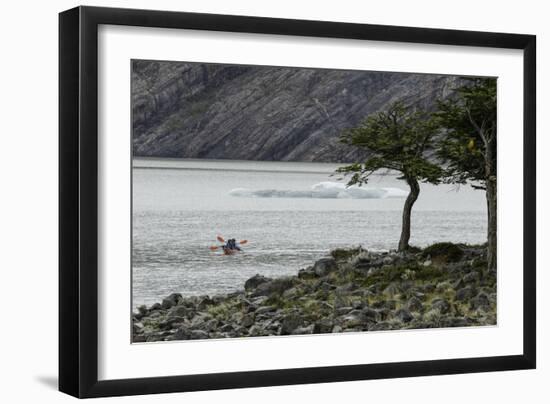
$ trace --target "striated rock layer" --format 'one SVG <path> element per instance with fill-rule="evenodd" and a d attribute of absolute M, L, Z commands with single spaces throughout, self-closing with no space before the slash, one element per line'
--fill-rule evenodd
<path fill-rule="evenodd" d="M 135 60 L 132 64 L 132 92 L 133 148 L 134 156 L 292 161 L 348 162 L 360 157 L 357 150 L 341 144 L 338 139 L 343 129 L 357 125 L 370 114 L 386 109 L 392 103 L 400 99 L 409 105 L 433 108 L 437 99 L 448 97 L 461 79 L 456 76 L 279 67 L 149 61 Z"/>

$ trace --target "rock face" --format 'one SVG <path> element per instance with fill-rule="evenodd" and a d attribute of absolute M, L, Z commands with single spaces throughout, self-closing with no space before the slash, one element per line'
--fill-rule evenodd
<path fill-rule="evenodd" d="M 183 297 L 175 293 L 148 308 L 142 305 L 133 316 L 133 342 L 177 340 L 350 332 L 489 325 L 496 325 L 496 273 L 487 270 L 485 247 L 454 245 L 454 249 L 460 249 L 460 257 L 435 255 L 433 247 L 429 251 L 437 258 L 429 266 L 425 265 L 426 250 L 415 253 L 369 252 L 363 249 L 334 250 L 331 258 L 320 259 L 297 276 L 271 279 L 256 275 L 245 282 L 245 289 L 227 295 Z"/>
<path fill-rule="evenodd" d="M 438 98 L 447 98 L 460 81 L 458 77 L 434 75 L 237 65 L 147 61 L 135 60 L 132 65 L 132 94 L 133 150 L 135 156 L 193 158 L 215 158 L 252 160 L 350 162 L 360 157 L 356 149 L 341 144 L 338 139 L 343 129 L 355 126 L 370 114 L 386 109 L 391 103 L 400 100 L 406 104 L 432 108 Z"/>

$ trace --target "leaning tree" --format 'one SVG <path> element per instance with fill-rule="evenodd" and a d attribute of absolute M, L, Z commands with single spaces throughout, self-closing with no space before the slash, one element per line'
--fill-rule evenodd
<path fill-rule="evenodd" d="M 487 254 L 488 268 L 496 271 L 497 217 L 497 117 L 497 98 L 496 78 L 476 78 L 468 79 L 467 83 L 457 89 L 457 96 L 446 100 L 439 102 L 439 109 L 435 114 L 436 120 L 444 132 L 438 145 L 438 155 L 446 166 L 446 182 L 464 184 L 468 184 L 477 189 L 481 189 L 486 191 L 488 223 L 487 232 Z"/>
<path fill-rule="evenodd" d="M 357 127 L 345 130 L 341 136 L 341 141 L 366 150 L 368 155 L 365 161 L 339 168 L 337 172 L 351 176 L 347 185 L 362 185 L 367 183 L 370 176 L 380 169 L 392 170 L 400 173 L 399 179 L 406 181 L 410 190 L 405 202 L 402 217 L 402 228 L 398 247 L 398 251 L 406 251 L 409 247 L 411 220 L 411 211 L 419 195 L 421 182 L 436 184 L 440 182 L 443 172 L 440 166 L 426 157 L 426 152 L 433 148 L 435 136 L 438 128 L 426 111 L 406 107 L 402 102 L 396 102 L 389 109 L 370 116 L 361 124 Z"/>

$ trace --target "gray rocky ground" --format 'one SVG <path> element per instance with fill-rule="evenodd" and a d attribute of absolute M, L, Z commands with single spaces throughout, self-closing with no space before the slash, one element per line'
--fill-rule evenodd
<path fill-rule="evenodd" d="M 492 325 L 496 325 L 496 273 L 487 270 L 485 246 L 470 246 L 447 243 L 439 243 L 422 250 L 416 249 L 408 253 L 386 252 L 370 252 L 361 248 L 334 250 L 329 256 L 298 272 L 296 276 L 272 279 L 257 275 L 247 280 L 242 289 L 228 295 L 183 297 L 176 292 L 150 307 L 141 306 L 133 316 L 133 342 L 307 334 Z"/>

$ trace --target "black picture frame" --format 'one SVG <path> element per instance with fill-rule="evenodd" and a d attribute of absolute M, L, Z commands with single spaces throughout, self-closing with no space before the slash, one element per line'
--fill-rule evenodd
<path fill-rule="evenodd" d="M 315 21 L 111 8 L 78 7 L 60 13 L 59 18 L 59 295 L 59 390 L 79 398 L 299 384 L 510 370 L 536 368 L 536 137 L 535 131 L 536 109 L 536 36 L 528 35 L 403 27 Z M 101 24 L 301 36 L 447 45 L 518 49 L 523 51 L 524 69 L 523 86 L 523 140 L 524 144 L 523 167 L 524 188 L 523 193 L 524 244 L 523 279 L 523 354 L 507 356 L 289 369 L 98 381 L 98 109 L 98 28 Z"/>

